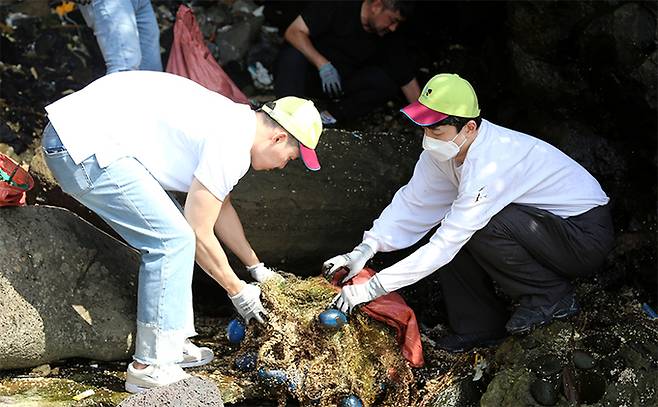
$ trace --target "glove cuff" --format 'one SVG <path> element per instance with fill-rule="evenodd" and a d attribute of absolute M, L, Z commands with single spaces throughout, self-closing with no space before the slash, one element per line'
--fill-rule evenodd
<path fill-rule="evenodd" d="M 251 266 L 246 266 L 246 270 L 249 272 L 252 272 L 257 269 L 261 267 L 264 267 L 264 263 L 262 262 L 261 262 Z"/>
<path fill-rule="evenodd" d="M 381 284 L 376 273 L 374 276 L 369 279 L 367 284 L 370 295 L 373 300 L 389 293 L 385 290 Z"/>
<path fill-rule="evenodd" d="M 240 280 L 244 285 L 243 289 L 234 295 L 232 296 L 227 294 L 229 298 L 233 301 L 238 300 L 240 300 L 244 294 L 245 294 L 248 289 L 250 285 L 245 282 L 244 280 Z"/>
<path fill-rule="evenodd" d="M 364 242 L 363 242 L 353 249 L 355 250 L 353 251 L 358 251 L 364 254 L 364 255 L 369 261 L 375 254 L 375 250 L 368 244 Z"/>

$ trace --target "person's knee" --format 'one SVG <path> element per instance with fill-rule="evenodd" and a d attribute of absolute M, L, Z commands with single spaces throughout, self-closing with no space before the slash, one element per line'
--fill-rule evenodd
<path fill-rule="evenodd" d="M 490 251 L 491 247 L 495 246 L 495 241 L 503 240 L 508 241 L 513 238 L 509 228 L 518 218 L 518 213 L 519 209 L 517 205 L 508 205 L 490 219 L 490 221 L 482 228 L 474 233 L 468 243 L 469 248 L 477 252 Z"/>
<path fill-rule="evenodd" d="M 184 220 L 177 224 L 168 237 L 163 243 L 167 252 L 190 256 L 190 254 L 194 256 L 196 241 L 196 237 L 190 225 Z"/>

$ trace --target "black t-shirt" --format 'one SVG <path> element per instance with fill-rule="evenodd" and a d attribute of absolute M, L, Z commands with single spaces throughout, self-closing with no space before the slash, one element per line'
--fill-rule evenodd
<path fill-rule="evenodd" d="M 361 25 L 361 1 L 322 1 L 309 3 L 300 15 L 309 29 L 311 39 L 316 49 L 328 59 L 336 68 L 342 76 L 348 76 L 353 72 L 366 66 L 376 65 L 384 68 L 400 86 L 407 84 L 414 76 L 414 68 L 410 62 L 411 58 L 406 49 L 403 38 L 397 33 L 389 33 L 382 37 L 366 32 Z"/>

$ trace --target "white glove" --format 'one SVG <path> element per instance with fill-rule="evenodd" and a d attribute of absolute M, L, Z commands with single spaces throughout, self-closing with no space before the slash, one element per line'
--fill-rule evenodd
<path fill-rule="evenodd" d="M 271 278 L 276 278 L 281 280 L 284 278 L 280 275 L 267 267 L 262 262 L 255 265 L 245 267 L 250 274 L 253 279 L 259 283 L 262 283 Z"/>
<path fill-rule="evenodd" d="M 364 284 L 349 285 L 342 287 L 341 292 L 335 296 L 331 304 L 334 307 L 347 314 L 352 312 L 357 305 L 369 302 L 383 295 L 387 294 L 387 292 L 382 286 L 376 274 Z"/>
<path fill-rule="evenodd" d="M 363 269 L 368 260 L 370 260 L 375 254 L 371 247 L 365 243 L 361 243 L 351 253 L 336 256 L 324 262 L 322 270 L 327 279 L 331 279 L 336 272 L 337 271 L 342 268 L 346 268 L 348 272 L 347 276 L 343 278 L 342 283 L 345 283 L 351 279 Z"/>
<path fill-rule="evenodd" d="M 251 284 L 245 284 L 244 288 L 234 296 L 229 296 L 234 306 L 238 312 L 244 319 L 247 325 L 252 318 L 263 324 L 264 321 L 261 315 L 266 315 L 267 313 L 262 305 L 260 300 L 261 290 L 257 285 Z"/>

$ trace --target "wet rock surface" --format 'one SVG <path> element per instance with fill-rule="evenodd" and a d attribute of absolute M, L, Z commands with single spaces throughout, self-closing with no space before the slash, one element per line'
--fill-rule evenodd
<path fill-rule="evenodd" d="M 192 377 L 167 386 L 150 390 L 146 392 L 130 396 L 119 404 L 120 407 L 150 407 L 173 406 L 206 407 L 224 407 L 221 396 L 216 385 L 207 380 L 196 377 Z"/>
<path fill-rule="evenodd" d="M 136 280 L 139 260 L 135 251 L 103 233 L 67 210 L 44 206 L 28 206 L 17 208 L 3 208 L 0 218 L 0 262 L 0 331 L 0 369 L 28 367 L 66 358 L 81 357 L 103 360 L 121 360 L 131 355 L 134 332 L 136 305 Z"/>

